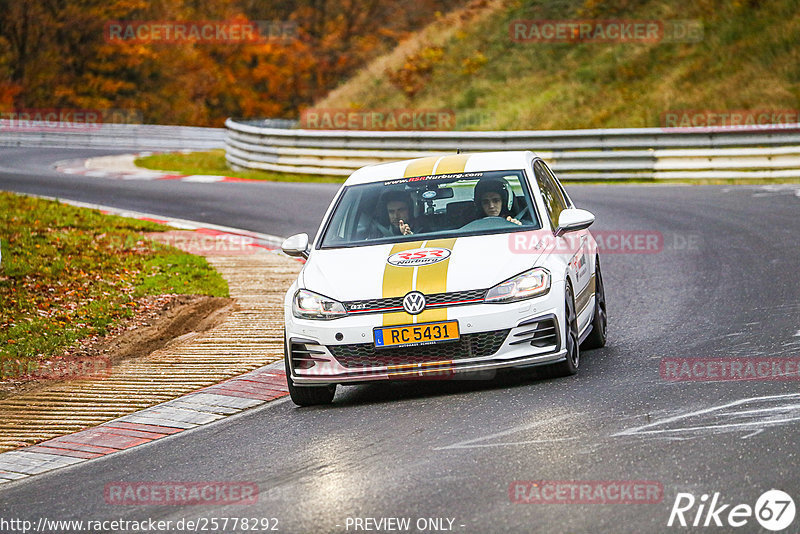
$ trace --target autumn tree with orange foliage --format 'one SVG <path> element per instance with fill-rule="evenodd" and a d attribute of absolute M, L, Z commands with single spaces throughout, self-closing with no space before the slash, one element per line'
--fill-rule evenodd
<path fill-rule="evenodd" d="M 399 4 L 386 0 L 308 0 L 264 3 L 253 0 L 180 0 L 173 2 L 146 2 L 142 0 L 0 0 L 0 112 L 23 108 L 129 110 L 148 123 L 220 126 L 229 116 L 251 118 L 270 117 L 297 118 L 300 109 L 325 94 L 372 57 L 389 50 L 412 31 L 431 21 L 435 11 L 455 8 L 462 0 L 433 1 Z M 287 21 L 297 26 L 294 39 L 270 39 L 260 43 L 140 42 L 107 39 L 104 30 L 108 21 L 261 21 Z"/>

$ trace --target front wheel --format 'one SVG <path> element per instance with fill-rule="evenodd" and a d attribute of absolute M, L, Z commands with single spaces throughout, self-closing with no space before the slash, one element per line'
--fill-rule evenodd
<path fill-rule="evenodd" d="M 548 366 L 547 371 L 548 375 L 554 377 L 564 377 L 576 374 L 578 370 L 580 358 L 579 337 L 577 322 L 577 314 L 575 310 L 575 303 L 571 285 L 566 281 L 565 296 L 565 323 L 562 330 L 566 355 L 565 361 Z"/>
<path fill-rule="evenodd" d="M 595 301 L 595 306 L 591 332 L 586 338 L 581 346 L 584 349 L 592 349 L 601 348 L 605 346 L 607 338 L 607 317 L 606 302 L 602 277 L 600 268 L 599 257 L 596 264 L 596 278 Z"/>
<path fill-rule="evenodd" d="M 301 406 L 326 405 L 331 403 L 335 395 L 336 385 L 322 386 L 295 386 L 291 377 L 291 372 L 289 362 L 289 350 L 286 337 L 286 333 L 284 331 L 284 355 L 285 369 L 289 393 L 292 400 L 296 405 Z"/>

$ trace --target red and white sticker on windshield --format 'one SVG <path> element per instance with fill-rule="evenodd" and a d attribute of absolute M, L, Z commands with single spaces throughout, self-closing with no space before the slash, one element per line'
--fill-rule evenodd
<path fill-rule="evenodd" d="M 406 267 L 415 267 L 433 264 L 447 259 L 451 253 L 450 249 L 429 247 L 427 248 L 421 248 L 404 251 L 393 254 L 387 259 L 387 263 L 395 266 Z"/>

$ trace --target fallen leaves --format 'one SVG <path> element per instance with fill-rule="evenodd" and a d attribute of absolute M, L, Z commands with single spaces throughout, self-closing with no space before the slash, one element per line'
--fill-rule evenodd
<path fill-rule="evenodd" d="M 49 358 L 59 354 L 78 340 L 101 336 L 138 313 L 143 295 L 173 293 L 175 287 L 186 288 L 186 292 L 205 293 L 198 283 L 184 284 L 185 279 L 214 280 L 219 275 L 205 263 L 198 263 L 196 256 L 181 260 L 182 270 L 168 267 L 174 254 L 187 255 L 142 238 L 141 231 L 151 232 L 166 229 L 152 223 L 103 215 L 98 212 L 0 192 L 0 236 L 3 240 L 3 261 L 0 269 L 0 363 L 13 359 Z"/>

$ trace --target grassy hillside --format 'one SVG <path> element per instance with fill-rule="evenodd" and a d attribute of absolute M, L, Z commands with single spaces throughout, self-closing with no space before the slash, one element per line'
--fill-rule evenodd
<path fill-rule="evenodd" d="M 599 0 L 508 0 L 498 6 L 484 0 L 456 17 L 442 17 L 387 56 L 378 59 L 314 106 L 318 108 L 385 109 L 390 108 L 453 109 L 463 129 L 561 129 L 609 127 L 660 127 L 660 114 L 672 110 L 800 110 L 800 2 L 796 0 L 701 0 L 686 2 L 679 0 L 621 0 L 612 3 Z M 592 19 L 701 20 L 704 38 L 696 43 L 608 43 L 594 42 L 572 43 L 512 42 L 508 24 L 517 19 Z"/>

